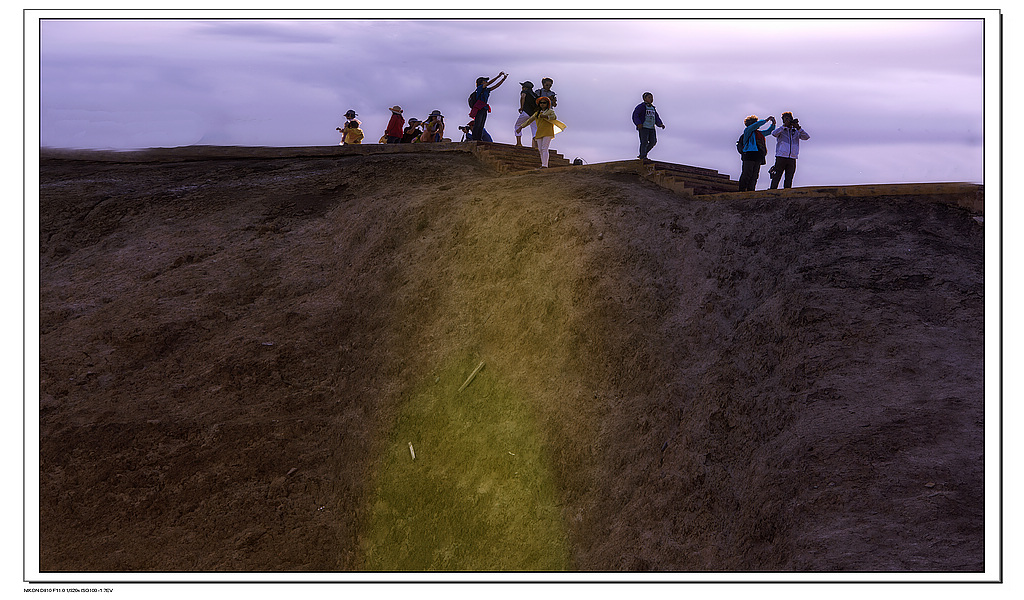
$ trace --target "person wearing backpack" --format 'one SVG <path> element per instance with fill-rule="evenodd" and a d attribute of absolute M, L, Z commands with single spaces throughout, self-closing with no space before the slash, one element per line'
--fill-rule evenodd
<path fill-rule="evenodd" d="M 524 124 L 537 110 L 537 106 L 536 101 L 539 95 L 534 91 L 532 81 L 521 82 L 522 90 L 520 100 L 520 108 L 519 115 L 515 124 L 516 138 L 516 146 L 522 146 L 521 139 L 521 130 Z M 536 122 L 532 122 L 530 127 L 534 137 L 533 147 L 537 147 L 535 138 L 537 127 Z"/>
<path fill-rule="evenodd" d="M 737 142 L 737 149 L 742 157 L 742 168 L 739 183 L 739 191 L 754 191 L 759 174 L 760 166 L 766 162 L 765 158 L 767 150 L 763 135 L 770 134 L 775 128 L 776 122 L 775 117 L 771 115 L 768 119 L 758 120 L 757 115 L 751 115 L 744 120 L 745 128 Z M 761 131 L 760 127 L 770 121 L 771 125 L 767 130 Z"/>
<path fill-rule="evenodd" d="M 490 92 L 497 88 L 507 79 L 508 75 L 502 70 L 498 75 L 489 80 L 485 77 L 481 77 L 476 80 L 477 85 L 476 89 L 470 97 L 470 102 L 471 110 L 469 116 L 474 119 L 474 123 L 473 138 L 477 140 L 482 139 L 482 134 L 487 115 L 490 110 L 488 103 Z"/>

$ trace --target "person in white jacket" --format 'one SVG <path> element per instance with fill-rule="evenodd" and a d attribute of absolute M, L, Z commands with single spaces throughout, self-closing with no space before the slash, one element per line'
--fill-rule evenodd
<path fill-rule="evenodd" d="M 782 127 L 776 129 L 771 133 L 776 139 L 776 162 L 769 171 L 771 178 L 770 189 L 777 189 L 780 181 L 785 175 L 784 188 L 791 188 L 796 169 L 796 162 L 798 157 L 800 140 L 809 140 L 809 135 L 801 128 L 798 120 L 794 118 L 792 112 L 783 112 L 782 117 L 783 123 Z"/>

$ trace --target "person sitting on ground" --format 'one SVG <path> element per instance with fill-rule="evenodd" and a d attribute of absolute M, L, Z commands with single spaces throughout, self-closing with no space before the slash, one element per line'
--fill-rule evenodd
<path fill-rule="evenodd" d="M 408 121 L 408 125 L 404 130 L 401 142 L 404 143 L 410 143 L 418 141 L 423 132 L 419 127 L 420 121 L 415 118 L 410 118 Z"/>
<path fill-rule="evenodd" d="M 357 121 L 349 121 L 344 131 L 339 128 L 339 131 L 343 131 L 343 138 L 340 145 L 361 144 L 364 137 L 364 134 Z"/>
<path fill-rule="evenodd" d="M 551 99 L 546 97 L 538 97 L 537 103 L 538 110 L 516 131 L 517 135 L 521 132 L 522 128 L 532 122 L 537 122 L 537 132 L 535 136 L 541 160 L 541 168 L 548 168 L 550 143 L 555 135 L 565 129 L 566 125 L 557 119 L 555 112 L 551 109 Z"/>
<path fill-rule="evenodd" d="M 467 125 L 463 127 L 459 126 L 459 130 L 464 133 L 464 141 L 472 141 L 476 138 L 473 137 L 473 131 L 475 123 L 475 120 L 471 120 Z M 486 129 L 482 129 L 482 137 L 480 141 L 489 142 L 493 141 Z"/>
<path fill-rule="evenodd" d="M 423 134 L 421 135 L 420 142 L 439 142 L 443 139 L 444 129 L 444 118 L 439 110 L 432 111 L 427 120 L 423 123 Z"/>
<path fill-rule="evenodd" d="M 341 129 L 347 128 L 349 123 L 353 121 L 357 123 L 357 127 L 361 126 L 361 122 L 356 118 L 357 114 L 354 110 L 350 109 L 345 113 L 345 122 Z"/>
<path fill-rule="evenodd" d="M 385 130 L 386 143 L 391 144 L 396 143 L 400 143 L 404 132 L 405 119 L 402 115 L 403 111 L 401 107 L 396 105 L 390 108 L 392 114 L 388 124 Z"/>

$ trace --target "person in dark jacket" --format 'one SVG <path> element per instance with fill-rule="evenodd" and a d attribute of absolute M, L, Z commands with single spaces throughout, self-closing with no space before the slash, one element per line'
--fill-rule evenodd
<path fill-rule="evenodd" d="M 642 96 L 643 102 L 637 105 L 632 114 L 632 121 L 638 130 L 640 145 L 638 158 L 643 162 L 647 161 L 649 152 L 657 143 L 656 127 L 666 128 L 653 104 L 653 93 L 645 92 Z"/>
<path fill-rule="evenodd" d="M 764 134 L 770 134 L 775 128 L 775 119 L 773 115 L 764 120 L 759 120 L 754 114 L 744 120 L 745 128 L 737 143 L 737 148 L 742 157 L 742 169 L 739 184 L 739 191 L 754 191 L 759 174 L 760 166 L 766 162 L 767 147 L 764 141 Z M 767 130 L 761 131 L 760 127 L 770 121 L 771 125 Z M 760 141 L 757 137 L 760 133 Z"/>

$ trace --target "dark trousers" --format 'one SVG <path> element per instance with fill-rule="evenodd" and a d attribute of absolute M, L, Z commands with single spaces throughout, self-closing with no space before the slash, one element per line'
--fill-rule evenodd
<path fill-rule="evenodd" d="M 742 170 L 739 182 L 739 191 L 753 191 L 756 185 L 761 164 L 760 160 L 742 160 Z"/>
<path fill-rule="evenodd" d="M 796 158 L 776 157 L 776 161 L 773 167 L 774 174 L 771 180 L 770 189 L 777 189 L 780 180 L 784 177 L 784 188 L 791 188 L 796 169 Z"/>
<path fill-rule="evenodd" d="M 655 128 L 647 128 L 641 127 L 639 130 L 639 138 L 640 142 L 639 153 L 639 158 L 646 159 L 649 152 L 657 143 L 657 136 Z"/>
<path fill-rule="evenodd" d="M 484 140 L 484 128 L 487 115 L 487 107 L 483 107 L 478 110 L 474 118 L 474 125 L 472 134 L 473 140 Z"/>

